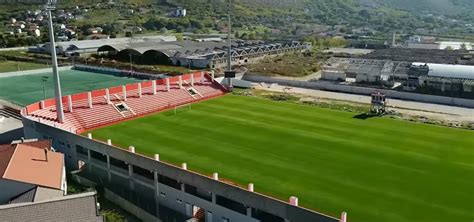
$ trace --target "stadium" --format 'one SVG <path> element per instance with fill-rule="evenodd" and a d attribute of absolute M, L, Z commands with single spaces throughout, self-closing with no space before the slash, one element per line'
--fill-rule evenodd
<path fill-rule="evenodd" d="M 65 154 L 68 169 L 79 179 L 103 186 L 137 206 L 150 220 L 183 221 L 192 218 L 201 221 L 338 221 L 349 213 L 349 221 L 416 221 L 427 219 L 434 221 L 469 218 L 473 212 L 467 193 L 472 192 L 473 182 L 456 176 L 462 174 L 471 179 L 473 171 L 469 169 L 473 135 L 471 131 L 414 123 L 386 118 L 365 120 L 355 119 L 351 113 L 269 100 L 250 96 L 227 94 L 226 89 L 215 80 L 212 73 L 198 72 L 186 75 L 126 84 L 63 96 L 64 122 L 57 121 L 55 99 L 46 99 L 26 106 L 22 111 L 25 137 L 53 139 L 54 147 Z M 89 71 L 98 71 L 93 67 L 74 67 Z M 456 181 L 456 191 L 446 192 L 454 186 L 451 181 Z"/>
<path fill-rule="evenodd" d="M 139 207 L 152 220 L 157 220 L 162 215 L 170 215 L 179 221 L 197 217 L 202 221 L 239 221 L 320 221 L 339 221 L 335 218 L 298 206 L 298 197 L 290 197 L 290 201 L 283 201 L 255 192 L 252 184 L 242 186 L 229 180 L 220 178 L 218 172 L 207 174 L 192 171 L 192 164 L 189 169 L 186 163 L 176 165 L 160 160 L 159 149 L 151 156 L 139 147 L 130 146 L 122 150 L 115 141 L 95 139 L 89 131 L 120 123 L 129 120 L 169 110 L 177 116 L 189 109 L 194 110 L 192 106 L 199 102 L 225 96 L 225 88 L 216 81 L 211 73 L 198 72 L 181 76 L 142 82 L 73 94 L 61 97 L 65 108 L 64 119 L 62 123 L 57 120 L 55 98 L 43 100 L 26 106 L 22 111 L 25 136 L 29 138 L 39 138 L 52 139 L 56 149 L 65 154 L 68 169 L 77 171 L 76 176 L 108 188 Z M 162 159 L 167 160 L 167 156 L 162 154 Z M 183 134 L 175 137 L 187 136 Z"/>

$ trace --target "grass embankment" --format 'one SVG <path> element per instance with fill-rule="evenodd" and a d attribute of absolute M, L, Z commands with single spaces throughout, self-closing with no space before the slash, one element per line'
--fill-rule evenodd
<path fill-rule="evenodd" d="M 288 54 L 280 56 L 266 58 L 259 61 L 250 65 L 249 66 L 249 72 L 263 75 L 272 76 L 276 76 L 301 77 L 309 75 L 315 73 L 319 71 L 321 67 L 320 61 L 321 61 L 318 57 L 310 55 L 306 55 L 299 53 L 292 54 Z"/>
<path fill-rule="evenodd" d="M 353 118 L 357 113 L 340 111 L 246 96 L 228 95 L 193 105 L 191 110 L 178 113 L 164 112 L 93 131 L 94 137 L 103 140 L 110 139 L 122 147 L 135 146 L 137 151 L 150 156 L 158 152 L 164 161 L 176 164 L 187 162 L 190 169 L 203 173 L 219 172 L 221 176 L 240 184 L 255 183 L 257 191 L 285 200 L 292 195 L 298 196 L 303 206 L 336 216 L 342 211 L 347 211 L 351 222 L 450 221 L 470 221 L 474 215 L 474 131 L 455 129 L 386 118 L 372 118 L 364 120 Z"/>
<path fill-rule="evenodd" d="M 14 61 L 10 61 L 6 60 L 8 61 L 0 61 L 0 74 L 6 72 L 11 72 L 29 70 L 46 68 L 50 67 L 46 64 L 43 64 L 27 62 Z"/>

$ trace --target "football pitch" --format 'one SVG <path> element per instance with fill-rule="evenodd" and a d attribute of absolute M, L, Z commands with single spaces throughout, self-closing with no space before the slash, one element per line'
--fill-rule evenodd
<path fill-rule="evenodd" d="M 101 140 L 112 139 L 114 144 L 122 147 L 135 146 L 138 152 L 151 156 L 158 152 L 162 160 L 176 165 L 186 162 L 190 170 L 208 174 L 219 172 L 220 177 L 245 185 L 254 182 L 256 191 L 276 197 L 285 201 L 292 195 L 299 197 L 300 205 L 318 211 L 338 217 L 342 211 L 347 211 L 350 222 L 452 221 L 472 221 L 474 217 L 474 131 L 457 129 L 385 118 L 372 118 L 364 120 L 353 118 L 357 113 L 339 111 L 253 97 L 228 95 L 192 105 L 192 109 L 174 114 L 174 110 L 159 113 L 92 131 L 94 137 Z"/>
<path fill-rule="evenodd" d="M 44 98 L 43 87 L 43 76 L 46 76 L 45 87 L 46 98 L 50 98 L 54 97 L 54 89 L 52 72 L 48 73 L 44 73 L 28 75 L 7 77 L 0 78 L 0 99 L 1 99 L 16 103 L 23 106 L 42 100 Z M 139 82 L 140 80 L 103 74 L 73 70 L 66 70 L 64 71 L 60 71 L 60 78 L 63 95 L 66 95 L 114 86 L 136 82 Z"/>

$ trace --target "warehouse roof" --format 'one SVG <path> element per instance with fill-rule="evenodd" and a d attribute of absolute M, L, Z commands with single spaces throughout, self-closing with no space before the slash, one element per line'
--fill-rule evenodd
<path fill-rule="evenodd" d="M 94 40 L 67 41 L 65 42 L 56 42 L 56 45 L 65 49 L 69 49 L 73 50 L 80 49 L 85 49 L 98 48 L 105 45 L 112 45 L 129 44 L 130 42 L 137 43 L 146 43 L 151 46 L 153 43 L 164 42 L 176 41 L 176 36 L 146 36 L 148 37 L 125 38 L 98 39 Z M 49 42 L 44 44 L 46 47 L 50 44 Z"/>
<path fill-rule="evenodd" d="M 104 45 L 98 48 L 98 52 L 113 51 L 120 53 L 145 54 L 151 52 L 158 52 L 170 57 L 193 58 L 211 58 L 215 55 L 219 55 L 226 54 L 227 48 L 227 43 L 223 42 L 212 42 L 214 41 L 207 42 L 185 41 L 176 41 L 172 42 L 132 42 L 116 44 Z M 253 50 L 252 53 L 261 52 L 266 52 L 270 50 L 283 48 L 284 47 L 290 47 L 303 46 L 298 42 L 275 43 L 253 42 L 248 42 L 242 43 L 234 42 L 232 45 L 232 56 L 236 56 L 245 55 Z"/>
<path fill-rule="evenodd" d="M 451 78 L 470 79 L 474 79 L 474 66 L 463 65 L 459 65 L 443 64 L 428 63 L 429 71 L 428 76 L 440 77 Z M 426 63 L 412 63 L 415 65 L 423 65 Z"/>

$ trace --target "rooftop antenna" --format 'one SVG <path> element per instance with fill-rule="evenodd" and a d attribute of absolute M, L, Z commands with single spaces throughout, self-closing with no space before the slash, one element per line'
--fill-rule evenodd
<path fill-rule="evenodd" d="M 232 36 L 231 29 L 231 18 L 232 4 L 232 0 L 228 0 L 228 34 L 228 39 L 227 58 L 227 71 L 225 71 L 225 78 L 227 79 L 227 83 L 228 91 L 232 91 L 233 89 L 232 82 L 232 78 L 235 78 L 235 71 L 232 70 L 231 58 L 232 58 L 231 54 L 232 48 L 231 50 L 232 44 L 232 39 L 231 34 Z"/>
<path fill-rule="evenodd" d="M 64 121 L 64 113 L 62 101 L 62 97 L 60 81 L 58 70 L 55 41 L 54 36 L 54 30 L 52 20 L 52 15 L 51 11 L 56 9 L 57 0 L 48 0 L 45 6 L 45 10 L 47 11 L 48 15 L 48 24 L 51 54 L 53 73 L 54 89 L 56 105 L 56 110 L 57 118 L 58 122 L 63 123 Z"/>

